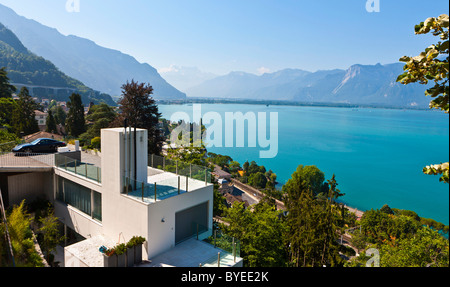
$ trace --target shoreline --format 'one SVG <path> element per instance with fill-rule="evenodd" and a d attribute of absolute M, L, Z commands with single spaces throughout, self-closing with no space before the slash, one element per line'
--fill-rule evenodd
<path fill-rule="evenodd" d="M 324 107 L 345 108 L 362 109 L 366 108 L 379 109 L 407 110 L 416 111 L 430 111 L 429 107 L 401 106 L 395 106 L 378 104 L 354 104 L 344 103 L 312 102 L 278 101 L 280 100 L 264 100 L 242 99 L 232 99 L 210 98 L 187 98 L 184 100 L 161 100 L 157 101 L 157 105 L 179 105 L 202 104 L 245 104 L 250 105 L 283 106 L 313 107 Z"/>

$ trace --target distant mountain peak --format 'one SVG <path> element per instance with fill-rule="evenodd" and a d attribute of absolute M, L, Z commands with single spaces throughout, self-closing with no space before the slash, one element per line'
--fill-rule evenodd
<path fill-rule="evenodd" d="M 48 27 L 37 22 L 18 15 L 11 9 L 0 4 L 0 19 L 20 40 L 30 51 L 51 61 L 64 73 L 79 80 L 96 90 L 116 96 L 121 94 L 121 86 L 131 80 L 148 83 L 153 86 L 154 92 L 153 97 L 158 100 L 185 99 L 186 95 L 172 86 L 163 79 L 156 69 L 146 63 L 140 63 L 133 57 L 116 50 L 99 46 L 94 41 L 74 35 L 65 36 L 53 28 Z"/>

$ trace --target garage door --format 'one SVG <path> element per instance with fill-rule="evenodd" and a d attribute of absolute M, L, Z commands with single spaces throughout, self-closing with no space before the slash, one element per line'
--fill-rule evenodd
<path fill-rule="evenodd" d="M 206 202 L 190 208 L 176 213 L 175 218 L 175 240 L 176 244 L 196 235 L 198 223 L 200 231 L 207 229 L 208 223 L 208 202 Z"/>

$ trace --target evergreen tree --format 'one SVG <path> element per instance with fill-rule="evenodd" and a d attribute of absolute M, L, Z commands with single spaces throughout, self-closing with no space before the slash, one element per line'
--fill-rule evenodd
<path fill-rule="evenodd" d="M 46 131 L 51 133 L 55 133 L 57 128 L 56 126 L 56 122 L 54 116 L 53 118 L 53 114 L 51 110 L 48 110 L 48 115 L 46 121 Z"/>
<path fill-rule="evenodd" d="M 158 126 L 159 120 L 161 115 L 158 111 L 158 108 L 154 100 L 151 96 L 153 92 L 152 86 L 148 84 L 139 83 L 132 80 L 130 84 L 129 82 L 122 86 L 122 96 L 119 102 L 120 108 L 120 115 L 113 124 L 116 126 L 123 126 L 124 119 L 128 119 L 128 124 L 133 127 L 148 129 L 148 150 L 149 154 L 160 154 L 162 146 L 162 143 L 164 139 Z"/>
<path fill-rule="evenodd" d="M 336 189 L 337 184 L 334 177 L 329 181 L 329 189 L 327 199 L 317 198 L 313 188 L 324 185 L 316 181 L 311 181 L 311 174 L 304 172 L 303 166 L 300 166 L 283 188 L 285 195 L 285 205 L 288 211 L 287 222 L 288 231 L 286 238 L 290 247 L 289 254 L 291 264 L 298 267 L 315 266 L 337 266 L 342 264 L 339 253 L 336 237 L 340 222 L 340 218 L 335 203 L 336 198 L 342 195 L 338 189 Z M 314 170 L 313 174 L 320 175 L 322 174 L 319 169 Z"/>
<path fill-rule="evenodd" d="M 70 96 L 70 100 L 67 104 L 69 109 L 66 120 L 66 128 L 68 133 L 73 136 L 77 137 L 86 131 L 84 113 L 84 109 L 80 95 L 75 93 Z"/>
<path fill-rule="evenodd" d="M 16 91 L 16 88 L 13 86 L 9 84 L 9 79 L 7 75 L 6 68 L 4 67 L 0 69 L 0 98 L 11 98 L 13 93 Z"/>
<path fill-rule="evenodd" d="M 18 95 L 18 99 L 15 106 L 12 117 L 12 124 L 13 128 L 17 135 L 20 135 L 23 131 L 24 135 L 32 134 L 39 131 L 38 123 L 35 118 L 35 110 L 37 109 L 37 105 L 31 97 L 27 88 L 23 87 Z"/>

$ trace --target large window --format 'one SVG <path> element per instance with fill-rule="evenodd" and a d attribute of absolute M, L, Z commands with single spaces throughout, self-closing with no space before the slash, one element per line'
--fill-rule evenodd
<path fill-rule="evenodd" d="M 95 219 L 100 221 L 102 220 L 101 203 L 101 194 L 64 178 L 58 176 L 58 180 L 56 194 L 56 198 L 61 201 L 76 208 L 81 211 L 89 215 Z"/>

